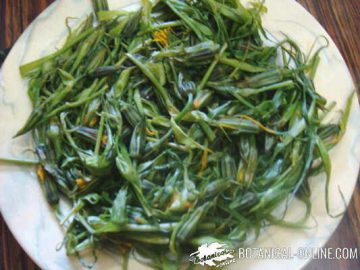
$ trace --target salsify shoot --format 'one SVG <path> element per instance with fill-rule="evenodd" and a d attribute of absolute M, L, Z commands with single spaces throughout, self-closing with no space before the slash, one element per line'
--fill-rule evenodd
<path fill-rule="evenodd" d="M 327 211 L 331 216 L 328 195 L 331 166 L 328 151 L 343 137 L 350 108 L 351 97 L 339 123 L 323 123 L 325 118 L 334 106 L 315 91 L 313 80 L 320 59 L 318 50 L 310 56 L 303 53 L 297 44 L 285 35 L 282 40 L 263 45 L 268 36 L 261 23 L 261 14 L 267 11 L 263 3 L 254 3 L 247 8 L 236 0 L 158 0 L 153 2 L 143 0 L 139 9 L 134 11 L 110 10 L 106 0 L 93 0 L 94 14 L 90 15 L 75 28 L 71 29 L 62 48 L 47 56 L 20 67 L 21 75 L 28 80 L 28 93 L 34 108 L 29 118 L 17 136 L 31 132 L 35 143 L 38 160 L 36 171 L 49 203 L 57 210 L 60 198 L 70 203 L 73 209 L 67 214 L 57 214 L 66 232 L 64 243 L 68 255 L 80 256 L 84 251 L 107 248 L 126 255 L 131 253 L 156 269 L 175 269 L 181 266 L 183 258 L 200 245 L 217 241 L 235 246 L 244 245 L 253 235 L 258 236 L 264 227 L 272 224 L 297 228 L 303 227 L 311 212 L 309 177 L 324 171 L 326 176 L 325 203 Z M 302 201 L 307 210 L 303 219 L 287 222 L 273 212 L 294 196 Z"/>

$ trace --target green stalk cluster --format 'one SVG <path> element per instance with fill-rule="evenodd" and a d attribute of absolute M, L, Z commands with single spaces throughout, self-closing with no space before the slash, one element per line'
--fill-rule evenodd
<path fill-rule="evenodd" d="M 326 172 L 326 207 L 329 212 L 328 191 L 331 165 L 328 152 L 344 134 L 350 106 L 350 100 L 340 124 L 323 124 L 322 120 L 329 110 L 326 100 L 316 92 L 312 81 L 318 62 L 318 52 L 311 58 L 307 57 L 291 39 L 287 38 L 271 47 L 262 44 L 266 36 L 261 24 L 260 14 L 265 8 L 259 3 L 247 9 L 236 0 L 201 0 L 195 1 L 177 0 L 143 1 L 138 11 L 109 11 L 107 2 L 93 0 L 95 16 L 90 16 L 75 29 L 70 29 L 65 45 L 55 53 L 20 67 L 21 74 L 29 80 L 28 94 L 34 106 L 33 112 L 17 136 L 32 132 L 39 161 L 37 172 L 49 203 L 56 206 L 61 195 L 73 205 L 73 210 L 61 220 L 66 229 L 65 245 L 68 255 L 79 255 L 83 250 L 115 246 L 124 253 L 135 252 L 146 258 L 151 266 L 158 269 L 174 269 L 180 267 L 182 256 L 194 250 L 195 246 L 210 240 L 242 245 L 253 231 L 258 235 L 261 229 L 269 223 L 300 228 L 310 213 L 309 176 L 322 171 Z M 273 211 L 283 202 L 293 195 L 303 201 L 308 210 L 302 223 L 288 223 L 273 215 Z"/>

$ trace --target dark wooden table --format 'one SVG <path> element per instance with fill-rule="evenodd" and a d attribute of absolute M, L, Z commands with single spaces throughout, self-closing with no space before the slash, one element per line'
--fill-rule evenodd
<path fill-rule="evenodd" d="M 298 0 L 326 29 L 337 45 L 345 59 L 355 82 L 359 85 L 360 77 L 360 0 Z M 47 7 L 54 0 L 0 0 L 0 48 L 5 48 L 11 46 L 17 39 L 21 33 L 41 11 Z M 338 228 L 325 247 L 339 248 L 356 248 L 360 249 L 360 185 L 358 180 L 353 197 L 347 211 L 342 220 Z M 0 270 L 30 270 L 39 269 L 26 254 L 18 244 L 10 232 L 0 214 Z M 304 270 L 347 270 L 360 269 L 360 257 L 359 260 L 320 260 L 312 261 L 306 266 Z"/>

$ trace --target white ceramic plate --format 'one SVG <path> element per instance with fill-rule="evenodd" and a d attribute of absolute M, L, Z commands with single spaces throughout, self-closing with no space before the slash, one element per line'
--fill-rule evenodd
<path fill-rule="evenodd" d="M 31 139 L 26 136 L 13 140 L 12 137 L 23 124 L 31 111 L 31 105 L 26 93 L 26 82 L 21 79 L 18 65 L 34 60 L 55 50 L 66 34 L 65 17 L 83 17 L 91 11 L 90 0 L 58 0 L 40 15 L 23 34 L 14 47 L 3 65 L 0 80 L 0 157 L 23 157 L 27 155 L 26 149 L 31 148 Z M 21 245 L 41 268 L 47 270 L 60 270 L 83 269 L 76 259 L 66 257 L 64 249 L 56 252 L 56 248 L 63 239 L 63 232 L 43 196 L 32 168 L 0 164 L 0 210 L 9 227 Z M 354 89 L 350 74 L 341 55 L 329 36 L 315 19 L 293 0 L 266 0 L 268 12 L 263 18 L 265 28 L 280 39 L 282 31 L 300 44 L 303 51 L 307 52 L 318 36 L 322 35 L 330 39 L 330 47 L 321 53 L 321 62 L 315 82 L 317 91 L 329 100 L 337 102 L 337 110 L 344 108 L 346 100 Z M 324 201 L 324 175 L 312 179 L 311 184 L 313 209 L 312 213 L 318 224 L 309 230 L 293 230 L 276 227 L 269 228 L 256 242 L 253 247 L 290 247 L 294 253 L 300 247 L 322 247 L 338 225 L 340 218 L 332 219 L 326 213 Z M 342 141 L 331 152 L 332 166 L 332 178 L 330 191 L 332 212 L 337 213 L 345 209 L 338 191 L 340 187 L 348 204 L 351 197 L 359 169 L 360 149 L 360 109 L 355 95 L 347 131 Z M 300 269 L 308 260 L 295 258 L 288 260 L 237 260 L 237 264 L 230 265 L 232 269 Z M 106 252 L 100 254 L 95 269 L 120 269 L 120 257 Z M 301 216 L 303 209 L 295 200 L 288 212 L 288 216 L 294 219 Z M 130 0 L 109 0 L 112 9 L 127 6 L 135 2 Z M 128 269 L 146 269 L 132 260 Z M 315 221 L 309 220 L 310 225 Z"/>

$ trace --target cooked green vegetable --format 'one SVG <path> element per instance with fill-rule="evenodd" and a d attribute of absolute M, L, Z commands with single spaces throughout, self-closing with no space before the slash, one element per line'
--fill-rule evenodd
<path fill-rule="evenodd" d="M 152 266 L 159 269 L 171 269 L 180 267 L 182 256 L 204 241 L 221 241 L 240 246 L 252 231 L 258 232 L 270 223 L 292 227 L 301 227 L 302 223 L 290 223 L 274 216 L 272 211 L 289 197 L 296 196 L 303 201 L 307 209 L 303 222 L 310 213 L 308 178 L 314 171 L 326 171 L 326 210 L 330 211 L 328 194 L 331 166 L 328 151 L 337 143 L 344 133 L 351 103 L 350 98 L 341 124 L 323 124 L 322 120 L 333 106 L 316 92 L 312 81 L 318 61 L 318 53 L 312 58 L 308 58 L 291 39 L 287 38 L 271 46 L 262 45 L 266 36 L 261 24 L 260 13 L 265 10 L 260 2 L 247 9 L 237 0 L 200 0 L 196 1 L 178 0 L 143 1 L 139 11 L 110 11 L 106 0 L 92 0 L 96 16 L 90 16 L 76 29 L 71 30 L 63 48 L 48 56 L 20 67 L 21 74 L 29 80 L 28 93 L 35 109 L 17 136 L 32 131 L 39 160 L 37 172 L 49 203 L 57 205 L 61 193 L 73 206 L 72 212 L 61 220 L 66 229 L 66 247 L 68 255 L 77 255 L 85 249 L 95 249 L 107 245 L 117 245 L 125 254 L 132 250 L 146 257 Z"/>

